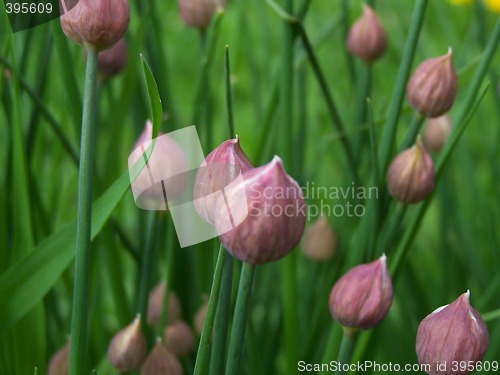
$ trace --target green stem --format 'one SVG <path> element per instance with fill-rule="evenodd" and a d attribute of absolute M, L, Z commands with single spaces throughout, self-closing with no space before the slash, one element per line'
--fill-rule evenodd
<path fill-rule="evenodd" d="M 199 344 L 193 375 L 201 375 L 205 373 L 210 357 L 210 343 L 215 314 L 219 298 L 219 292 L 221 287 L 222 275 L 225 259 L 228 255 L 225 249 L 220 245 L 219 253 L 210 294 L 207 311 Z"/>
<path fill-rule="evenodd" d="M 425 13 L 429 0 L 417 0 L 413 13 L 410 29 L 404 52 L 402 61 L 399 69 L 390 104 L 387 122 L 384 129 L 381 140 L 381 145 L 379 149 L 379 161 L 381 169 L 381 173 L 385 172 L 391 155 L 393 151 L 396 135 L 397 125 L 401 111 L 401 107 L 405 94 L 406 83 L 409 75 L 415 52 L 420 33 L 422 29 Z"/>
<path fill-rule="evenodd" d="M 255 272 L 256 267 L 248 263 L 243 263 L 235 309 L 233 324 L 231 334 L 228 356 L 228 360 L 225 375 L 239 375 L 241 362 L 244 350 L 244 340 L 248 314 L 250 309 L 250 300 Z"/>
<path fill-rule="evenodd" d="M 349 363 L 351 359 L 353 351 L 357 336 L 357 330 L 354 330 L 344 327 L 344 331 L 339 351 L 338 358 L 338 363 L 341 367 Z M 347 373 L 342 367 L 336 370 L 334 375 L 342 375 Z"/>
<path fill-rule="evenodd" d="M 224 66 L 226 95 L 226 99 L 227 121 L 228 125 L 229 137 L 231 138 L 236 136 L 235 131 L 234 124 L 234 120 L 232 106 L 232 99 L 231 80 L 230 61 L 229 46 L 226 45 L 225 52 Z"/>
<path fill-rule="evenodd" d="M 500 317 L 500 309 L 499 309 L 486 313 L 482 314 L 482 317 L 485 322 L 494 321 L 492 320 L 499 319 Z"/>
<path fill-rule="evenodd" d="M 162 336 L 165 328 L 167 325 L 169 317 L 168 315 L 170 296 L 172 285 L 173 276 L 175 259 L 175 244 L 176 240 L 175 233 L 175 228 L 172 220 L 170 220 L 168 224 L 167 233 L 167 247 L 166 264 L 165 287 L 162 310 L 160 318 L 160 322 L 159 327 L 157 332 L 157 336 Z"/>
<path fill-rule="evenodd" d="M 351 84 L 353 84 L 355 80 L 355 74 L 353 57 L 352 56 L 345 46 L 345 42 L 347 38 L 350 28 L 350 17 L 349 4 L 349 0 L 342 0 L 341 7 L 341 12 L 343 20 L 342 25 L 343 25 L 342 30 L 342 42 L 344 46 L 343 50 L 346 63 L 347 69 Z"/>
<path fill-rule="evenodd" d="M 403 151 L 414 145 L 419 132 L 422 126 L 426 119 L 424 116 L 415 113 L 415 115 L 405 136 L 399 149 L 399 153 Z"/>
<path fill-rule="evenodd" d="M 97 68 L 98 52 L 89 47 L 87 51 L 87 57 L 83 108 L 78 189 L 78 199 L 76 229 L 76 244 L 74 290 L 71 325 L 71 341 L 69 375 L 82 375 L 87 373 L 86 367 L 87 336 L 89 275 L 90 267 L 91 223 L 92 209 L 92 177 L 93 173 L 96 113 L 97 75 Z"/>
<path fill-rule="evenodd" d="M 233 272 L 233 258 L 230 254 L 226 254 L 222 274 L 222 284 L 220 290 L 219 302 L 217 305 L 217 312 L 214 325 L 216 328 L 214 332 L 212 357 L 210 369 L 210 375 L 218 375 L 223 374 L 227 343 L 227 339 L 229 326 Z"/>
<path fill-rule="evenodd" d="M 358 186 L 359 179 L 357 171 L 357 167 L 351 145 L 347 137 L 344 126 L 326 81 L 306 32 L 302 24 L 296 22 L 301 37 L 314 73 L 326 102 L 328 112 L 334 126 L 337 130 L 344 150 L 352 177 L 353 180 L 356 186 Z"/>

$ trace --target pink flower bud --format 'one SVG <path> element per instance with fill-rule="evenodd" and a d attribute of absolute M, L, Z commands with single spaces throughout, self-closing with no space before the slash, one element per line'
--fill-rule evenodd
<path fill-rule="evenodd" d="M 117 369 L 121 371 L 133 371 L 138 370 L 145 359 L 147 354 L 147 345 L 146 340 L 141 331 L 141 319 L 139 314 L 132 323 L 118 332 L 113 338 L 108 349 L 108 357 L 112 365 Z"/>
<path fill-rule="evenodd" d="M 275 156 L 271 162 L 261 167 L 248 170 L 243 173 L 243 182 L 227 189 L 226 197 L 217 201 L 216 227 L 222 244 L 232 255 L 241 260 L 253 264 L 262 264 L 278 260 L 287 255 L 299 242 L 303 233 L 306 215 L 306 206 L 299 186 L 284 170 L 281 159 Z M 241 211 L 248 211 L 247 217 L 235 228 L 225 233 L 223 228 L 227 228 L 228 220 L 226 198 L 233 215 L 241 218 Z M 240 197 L 246 194 L 246 202 L 237 202 L 234 197 Z"/>
<path fill-rule="evenodd" d="M 142 367 L 140 374 L 143 375 L 183 375 L 183 369 L 181 364 L 177 358 L 163 345 L 160 338 L 158 338 L 154 348 L 147 358 Z"/>
<path fill-rule="evenodd" d="M 155 327 L 159 325 L 163 308 L 163 303 L 165 294 L 165 290 L 166 286 L 165 282 L 161 282 L 149 293 L 148 302 L 147 321 L 153 326 Z M 181 318 L 181 307 L 178 298 L 174 292 L 170 292 L 169 295 L 168 311 L 167 316 L 168 323 L 173 323 Z"/>
<path fill-rule="evenodd" d="M 215 224 L 215 212 L 217 197 L 223 193 L 220 191 L 237 178 L 242 172 L 254 168 L 240 146 L 239 137 L 225 141 L 208 155 L 202 165 L 198 170 L 195 179 L 193 197 L 194 195 L 194 206 L 198 214 L 206 221 L 211 224 Z"/>
<path fill-rule="evenodd" d="M 124 68 L 126 64 L 127 52 L 125 39 L 121 38 L 118 42 L 109 49 L 102 52 L 98 56 L 98 69 L 101 74 L 105 77 L 111 77 L 121 72 Z"/>
<path fill-rule="evenodd" d="M 363 14 L 353 25 L 350 30 L 347 39 L 347 48 L 350 53 L 368 63 L 372 62 L 379 58 L 385 52 L 387 45 L 387 41 L 386 34 L 383 27 L 373 9 L 367 5 L 363 3 Z"/>
<path fill-rule="evenodd" d="M 52 356 L 49 362 L 48 371 L 47 370 L 48 375 L 68 375 L 69 369 L 70 344 L 68 339 L 67 343 Z"/>
<path fill-rule="evenodd" d="M 302 241 L 302 247 L 304 255 L 311 260 L 322 261 L 332 259 L 336 253 L 337 239 L 334 231 L 333 230 L 326 217 L 322 216 L 322 217 L 310 225 L 305 231 Z"/>
<path fill-rule="evenodd" d="M 424 142 L 427 148 L 433 152 L 437 154 L 441 150 L 449 136 L 452 130 L 452 121 L 448 115 L 444 115 L 436 118 L 432 118 L 428 120 L 426 129 L 424 135 Z"/>
<path fill-rule="evenodd" d="M 193 332 L 186 322 L 179 320 L 167 326 L 164 331 L 164 344 L 174 355 L 179 356 L 183 356 L 188 354 L 192 352 L 195 345 Z"/>
<path fill-rule="evenodd" d="M 452 61 L 453 53 L 450 47 L 449 52 L 445 55 L 423 61 L 416 69 L 408 83 L 406 91 L 409 104 L 420 114 L 427 117 L 438 117 L 447 112 L 452 106 L 456 96 L 457 90 L 457 76 Z"/>
<path fill-rule="evenodd" d="M 329 307 L 333 318 L 343 326 L 356 329 L 369 329 L 379 324 L 384 318 L 391 307 L 393 294 L 392 283 L 386 264 L 386 256 L 384 255 L 380 258 L 370 263 L 359 265 L 353 268 L 341 277 L 335 284 L 331 292 L 329 300 Z"/>
<path fill-rule="evenodd" d="M 443 375 L 447 374 L 460 375 L 468 374 L 470 369 L 460 367 L 461 363 L 474 364 L 481 361 L 488 347 L 489 338 L 487 328 L 481 316 L 470 304 L 469 299 L 470 293 L 467 291 L 450 304 L 437 309 L 426 317 L 419 325 L 416 340 L 416 352 L 420 364 L 430 365 L 429 375 Z M 458 366 L 456 369 L 452 368 L 454 364 Z"/>
<path fill-rule="evenodd" d="M 396 199 L 405 204 L 415 203 L 425 199 L 430 195 L 434 187 L 435 177 L 435 173 L 433 163 L 429 154 L 419 139 L 417 139 L 416 144 L 410 148 L 400 153 L 392 162 L 387 173 L 387 185 L 389 193 Z"/>
<path fill-rule="evenodd" d="M 209 24 L 213 14 L 217 8 L 217 7 L 224 8 L 226 4 L 226 0 L 178 0 L 179 8 L 181 17 L 185 23 L 189 26 L 197 28 L 206 28 Z"/>
<path fill-rule="evenodd" d="M 61 0 L 61 7 L 62 14 L 60 18 L 61 25 L 65 34 L 77 44 L 89 46 L 99 51 L 107 49 L 114 45 L 124 34 L 127 29 L 129 22 L 130 12 L 128 0 Z"/>
<path fill-rule="evenodd" d="M 137 207 L 149 210 L 168 210 L 168 200 L 174 200 L 179 198 L 186 188 L 187 180 L 185 173 L 187 169 L 188 171 L 186 158 L 183 151 L 174 139 L 160 132 L 155 140 L 151 154 L 147 162 L 147 166 L 142 169 L 131 185 Z M 150 121 L 147 121 L 145 128 L 136 142 L 128 160 L 129 170 L 132 170 L 134 165 L 139 159 L 143 160 L 145 152 L 149 150 L 152 144 L 151 140 L 152 134 L 152 125 Z"/>

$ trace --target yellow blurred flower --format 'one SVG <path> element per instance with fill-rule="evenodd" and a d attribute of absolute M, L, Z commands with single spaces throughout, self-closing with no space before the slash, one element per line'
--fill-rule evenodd
<path fill-rule="evenodd" d="M 487 9 L 491 11 L 498 12 L 500 13 L 500 0 L 483 0 L 484 3 Z M 447 0 L 451 3 L 455 5 L 468 5 L 472 4 L 475 0 Z"/>
<path fill-rule="evenodd" d="M 484 0 L 485 4 L 486 7 L 490 10 L 496 12 L 500 12 L 500 0 Z"/>

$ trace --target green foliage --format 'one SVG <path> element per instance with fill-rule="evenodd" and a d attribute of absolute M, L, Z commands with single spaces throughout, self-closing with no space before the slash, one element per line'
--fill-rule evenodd
<path fill-rule="evenodd" d="M 377 328 L 361 333 L 353 346 L 351 361 L 375 360 L 379 363 L 416 363 L 415 337 L 418 324 L 426 315 L 470 289 L 472 305 L 485 317 L 490 333 L 490 345 L 484 360 L 500 360 L 500 242 L 499 221 L 500 148 L 499 56 L 500 20 L 478 3 L 474 6 L 455 6 L 444 0 L 372 1 L 387 33 L 390 46 L 382 59 L 368 67 L 348 54 L 344 46 L 346 32 L 360 13 L 360 1 L 256 1 L 230 0 L 225 12 L 217 12 L 205 32 L 187 27 L 179 16 L 176 1 L 131 2 L 131 23 L 126 35 L 128 54 L 126 69 L 114 78 L 99 78 L 92 214 L 92 238 L 89 289 L 88 369 L 103 375 L 115 374 L 105 355 L 111 337 L 141 310 L 150 347 L 168 319 L 165 309 L 160 328 L 147 325 L 147 293 L 159 280 L 166 280 L 181 302 L 183 319 L 193 327 L 196 312 L 211 293 L 203 334 L 195 338 L 197 350 L 182 359 L 186 374 L 215 374 L 225 368 L 241 368 L 240 374 L 288 374 L 297 371 L 297 361 L 324 363 L 337 359 L 343 332 L 328 313 L 328 296 L 335 281 L 353 265 L 372 260 L 385 251 L 394 283 L 394 302 L 385 320 Z M 0 15 L 0 362 L 0 375 L 46 374 L 49 359 L 65 343 L 70 331 L 73 291 L 78 170 L 85 63 L 83 50 L 69 41 L 62 32 L 58 20 L 22 32 L 12 33 L 4 15 Z M 255 167 L 269 161 L 275 153 L 283 157 L 287 172 L 306 188 L 377 187 L 376 199 L 334 196 L 326 189 L 306 198 L 311 209 L 323 206 L 332 210 L 328 218 L 339 239 L 336 259 L 317 263 L 303 257 L 300 245 L 284 260 L 250 270 L 243 265 L 244 298 L 237 302 L 241 263 L 232 259 L 214 240 L 181 250 L 169 213 L 150 214 L 136 208 L 131 192 L 127 158 L 148 117 L 153 121 L 153 135 L 195 124 L 205 153 L 236 133 Z M 406 79 L 421 60 L 444 54 L 451 45 L 459 78 L 459 92 L 450 114 L 455 127 L 440 155 L 433 155 L 438 182 L 430 199 L 404 208 L 390 197 L 385 188 L 385 171 L 398 150 L 408 146 L 426 127 L 405 101 Z M 347 215 L 346 205 L 361 205 L 363 215 Z M 143 160 L 132 171 L 133 178 L 144 165 Z"/>

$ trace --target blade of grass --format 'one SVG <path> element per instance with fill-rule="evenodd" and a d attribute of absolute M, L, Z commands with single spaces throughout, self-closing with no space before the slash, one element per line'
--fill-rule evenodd
<path fill-rule="evenodd" d="M 94 157 L 97 97 L 97 74 L 98 52 L 89 46 L 87 50 L 87 65 L 85 77 L 84 99 L 82 121 L 82 130 L 80 152 L 80 161 L 78 183 L 78 192 L 75 265 L 74 289 L 71 322 L 71 342 L 69 368 L 69 375 L 79 375 L 86 371 L 87 359 L 88 302 L 90 262 L 91 228 L 92 216 L 92 185 Z"/>
<path fill-rule="evenodd" d="M 9 328 L 20 319 L 37 304 L 54 285 L 73 259 L 74 255 L 74 246 L 73 242 L 76 232 L 75 222 L 74 220 L 40 243 L 30 255 L 24 257 L 6 272 L 0 279 L 0 318 L 2 322 L 0 333 Z M 146 164 L 141 157 L 133 169 L 130 177 L 128 170 L 93 204 L 92 229 L 92 240 L 96 237 L 100 232 L 116 207 L 130 187 L 130 180 L 135 178 Z"/>
<path fill-rule="evenodd" d="M 221 246 L 217 262 L 210 294 L 207 311 L 199 344 L 193 375 L 201 375 L 206 373 L 207 368 L 210 357 L 210 341 L 212 336 L 212 332 L 216 309 L 218 304 L 219 296 L 219 292 L 221 287 L 223 266 L 225 262 L 225 258 L 228 254 Z"/>
<path fill-rule="evenodd" d="M 162 107 L 162 102 L 159 93 L 157 84 L 152 72 L 146 60 L 142 54 L 140 56 L 145 80 L 150 106 L 153 127 L 152 134 L 152 139 L 157 138 L 159 130 L 161 123 L 163 110 Z"/>

